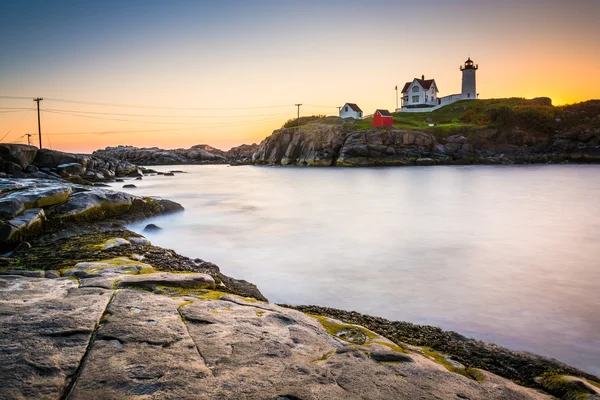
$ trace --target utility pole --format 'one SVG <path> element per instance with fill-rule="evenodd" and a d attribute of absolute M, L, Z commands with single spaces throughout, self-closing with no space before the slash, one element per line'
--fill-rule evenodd
<path fill-rule="evenodd" d="M 303 104 L 295 104 L 295 107 L 296 105 L 298 110 L 297 115 L 297 126 L 299 126 L 299 114 L 300 106 Z"/>
<path fill-rule="evenodd" d="M 41 131 L 40 112 L 39 103 L 44 99 L 42 98 L 35 98 L 33 101 L 37 102 L 37 108 L 38 122 L 38 126 L 39 144 L 39 148 L 41 151 L 42 147 L 42 138 Z"/>
<path fill-rule="evenodd" d="M 341 108 L 344 106 L 340 106 L 336 107 L 338 108 L 338 116 L 341 111 Z"/>
<path fill-rule="evenodd" d="M 396 110 L 398 110 L 398 87 L 396 84 L 395 88 L 396 94 Z"/>
<path fill-rule="evenodd" d="M 24 135 L 28 137 L 27 138 L 28 145 L 31 145 L 30 139 L 32 135 L 28 133 Z"/>

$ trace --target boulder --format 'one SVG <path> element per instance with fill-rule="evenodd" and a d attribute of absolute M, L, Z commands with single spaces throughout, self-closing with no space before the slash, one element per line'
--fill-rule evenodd
<path fill-rule="evenodd" d="M 5 222 L 4 224 L 0 226 L 0 243 L 19 241 L 38 234 L 42 231 L 45 216 L 44 209 L 38 208 L 36 209 L 30 209 L 23 212 L 18 216 Z"/>
<path fill-rule="evenodd" d="M 416 165 L 425 166 L 431 166 L 436 165 L 436 161 L 434 159 L 430 158 L 419 158 L 415 161 Z"/>
<path fill-rule="evenodd" d="M 46 149 L 42 149 L 37 152 L 34 162 L 35 165 L 39 167 L 44 167 L 55 168 L 60 165 L 65 164 L 69 164 L 78 163 L 78 159 L 76 155 L 68 153 L 52 150 Z"/>
<path fill-rule="evenodd" d="M 14 162 L 10 161 L 0 160 L 0 171 L 10 175 L 13 175 L 21 173 L 23 169 L 20 165 Z"/>
<path fill-rule="evenodd" d="M 2 143 L 0 146 L 0 159 L 18 164 L 23 169 L 33 162 L 36 156 L 38 151 L 37 147 L 33 146 L 18 144 L 12 144 Z"/>
<path fill-rule="evenodd" d="M 144 231 L 151 231 L 149 232 L 155 231 L 159 231 L 163 229 L 154 224 L 147 224 L 144 229 Z"/>
<path fill-rule="evenodd" d="M 61 164 L 56 167 L 59 173 L 59 174 L 68 176 L 71 175 L 83 175 L 85 171 L 83 166 L 81 164 L 77 163 L 69 163 L 65 164 Z"/>
<path fill-rule="evenodd" d="M 40 208 L 62 203 L 66 201 L 73 190 L 70 186 L 63 184 L 44 184 L 43 186 L 37 187 L 32 187 L 12 192 L 0 199 L 0 218 L 5 219 L 11 218 L 17 215 L 26 209 L 33 208 Z"/>
<path fill-rule="evenodd" d="M 59 219 L 74 219 L 95 220 L 118 215 L 126 213 L 131 208 L 133 197 L 125 193 L 102 189 L 96 189 L 93 191 L 89 191 L 76 193 L 71 196 L 66 203 L 62 204 L 53 210 Z"/>

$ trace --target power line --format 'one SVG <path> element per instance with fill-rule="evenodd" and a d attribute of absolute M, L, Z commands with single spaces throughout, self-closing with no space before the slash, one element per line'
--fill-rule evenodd
<path fill-rule="evenodd" d="M 42 111 L 48 112 L 61 113 L 70 114 L 68 113 L 79 114 L 106 115 L 146 117 L 171 118 L 216 118 L 238 118 L 249 117 L 272 116 L 277 116 L 286 115 L 289 113 L 253 114 L 239 115 L 217 116 L 213 115 L 209 116 L 189 116 L 167 115 L 138 114 L 118 113 L 95 112 L 91 111 L 68 110 L 60 109 L 43 109 Z M 152 121 L 148 121 L 152 123 L 157 123 Z M 141 121 L 136 121 L 137 122 L 143 122 Z"/>
<path fill-rule="evenodd" d="M 194 110 L 212 111 L 221 110 L 240 110 L 261 109 L 274 108 L 289 107 L 293 106 L 289 104 L 279 105 L 260 106 L 250 107 L 235 107 L 213 108 L 189 108 L 158 106 L 137 105 L 93 102 L 71 100 L 54 98 L 46 98 L 47 101 L 51 101 L 69 103 L 76 104 L 93 105 L 113 107 L 135 108 L 144 109 L 154 109 L 187 110 L 191 111 Z"/>
<path fill-rule="evenodd" d="M 205 127 L 220 126 L 238 126 L 257 123 L 268 122 L 279 120 L 281 118 L 269 118 L 271 119 L 266 119 L 254 121 L 248 121 L 235 123 L 209 124 L 202 126 L 195 125 L 183 128 L 161 129 L 133 130 L 102 131 L 92 132 L 64 132 L 46 133 L 49 135 L 80 135 L 99 134 L 97 135 L 106 134 L 131 133 L 163 132 L 178 131 L 199 128 Z"/>
<path fill-rule="evenodd" d="M 91 105 L 113 107 L 137 108 L 142 109 L 184 110 L 189 111 L 197 110 L 197 111 L 240 110 L 263 109 L 273 108 L 292 107 L 292 104 L 286 104 L 248 107 L 234 107 L 212 108 L 189 108 L 165 106 L 159 106 L 139 105 L 112 103 L 94 102 L 45 97 L 45 100 L 48 101 L 68 103 L 74 104 Z M 0 98 L 11 99 L 23 99 L 28 100 L 32 97 L 8 96 L 0 96 Z M 337 106 L 313 105 L 306 105 L 311 107 L 334 108 Z"/>
<path fill-rule="evenodd" d="M 26 111 L 21 117 L 8 131 L 0 140 L 1 143 L 8 135 L 23 119 L 34 107 L 32 107 Z"/>
<path fill-rule="evenodd" d="M 54 114 L 67 115 L 86 118 L 98 119 L 114 121 L 130 122 L 143 123 L 153 124 L 170 125 L 185 125 L 193 127 L 193 126 L 212 125 L 219 125 L 221 124 L 209 123 L 194 123 L 193 121 L 184 123 L 180 122 L 167 122 L 145 121 L 124 119 L 110 118 L 95 116 L 85 115 L 81 115 L 73 113 L 59 112 L 53 111 L 43 110 L 41 111 L 52 113 Z M 285 115 L 289 115 L 289 113 L 281 113 L 283 114 L 270 115 L 279 117 Z M 251 121 L 238 121 L 243 124 L 247 123 L 251 123 Z M 225 123 L 222 123 L 222 125 L 233 125 L 229 122 Z"/>

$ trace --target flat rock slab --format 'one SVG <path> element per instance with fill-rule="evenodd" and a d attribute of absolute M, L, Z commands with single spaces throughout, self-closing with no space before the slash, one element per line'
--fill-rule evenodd
<path fill-rule="evenodd" d="M 63 276 L 67 277 L 74 276 L 80 279 L 96 278 L 101 277 L 108 277 L 114 279 L 124 276 L 127 274 L 138 274 L 140 271 L 149 269 L 153 270 L 152 266 L 148 264 L 125 257 L 119 257 L 101 261 L 83 262 L 77 263 L 74 267 L 63 270 Z"/>
<path fill-rule="evenodd" d="M 40 279 L 17 276 L 0 276 L 0 361 L 0 375 L 2 379 L 0 399 L 60 399 L 77 369 L 96 326 L 111 296 L 109 291 L 98 289 L 79 289 L 75 281 L 64 279 Z"/>
<path fill-rule="evenodd" d="M 71 399 L 279 399 L 321 400 L 326 399 L 503 399 L 508 400 L 545 399 L 549 397 L 484 371 L 479 371 L 485 379 L 480 382 L 447 369 L 414 347 L 409 351 L 360 326 L 344 324 L 336 320 L 313 316 L 272 304 L 210 290 L 185 288 L 181 285 L 204 285 L 211 282 L 200 274 L 159 273 L 134 275 L 112 271 L 112 275 L 120 275 L 119 285 L 142 284 L 143 290 L 126 288 L 103 289 L 79 286 L 76 279 L 43 279 L 8 275 L 0 276 L 0 373 L 3 383 L 0 387 L 0 398 Z M 109 268 L 99 268 L 100 276 L 88 271 L 79 279 L 80 283 L 102 278 Z"/>
<path fill-rule="evenodd" d="M 202 273 L 175 273 L 161 272 L 159 273 L 123 276 L 117 283 L 117 287 L 122 288 L 128 288 L 155 289 L 161 287 L 188 289 L 215 289 L 215 281 L 210 275 Z"/>

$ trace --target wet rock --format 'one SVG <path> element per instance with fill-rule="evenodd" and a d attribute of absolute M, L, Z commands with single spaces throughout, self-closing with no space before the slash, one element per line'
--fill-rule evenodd
<path fill-rule="evenodd" d="M 111 248 L 125 245 L 129 247 L 130 243 L 127 239 L 121 238 L 114 238 L 108 240 L 103 244 L 102 249 L 104 250 L 109 249 Z"/>
<path fill-rule="evenodd" d="M 145 246 L 143 247 L 150 245 L 150 241 L 147 239 L 143 237 L 130 237 L 129 240 L 130 244 L 140 246 Z"/>
<path fill-rule="evenodd" d="M 54 210 L 59 218 L 96 219 L 123 214 L 131 208 L 133 197 L 125 193 L 112 191 L 101 189 L 97 189 L 93 191 L 76 193 L 71 196 L 66 203 L 59 206 Z"/>
<path fill-rule="evenodd" d="M 5 222 L 0 228 L 0 243 L 8 242 L 12 242 L 33 236 L 41 231 L 45 218 L 45 214 L 42 208 L 35 209 L 32 209 L 25 211 L 18 216 Z"/>
<path fill-rule="evenodd" d="M 174 176 L 174 173 L 170 172 L 166 172 L 168 173 L 165 173 L 162 175 L 167 176 Z"/>
<path fill-rule="evenodd" d="M 142 180 L 144 178 L 141 177 L 137 177 L 134 179 L 138 180 Z"/>
<path fill-rule="evenodd" d="M 151 265 L 137 261 L 131 259 L 127 257 L 119 257 L 107 260 L 99 261 L 83 262 L 77 263 L 74 267 L 63 270 L 63 276 L 67 277 L 74 276 L 80 279 L 85 279 L 103 277 L 115 278 L 124 274 L 136 274 L 145 269 L 153 269 Z"/>
<path fill-rule="evenodd" d="M 147 224 L 144 229 L 144 231 L 146 231 L 153 232 L 162 230 L 163 229 L 154 224 Z"/>
<path fill-rule="evenodd" d="M 41 187 L 29 187 L 22 190 L 16 190 L 0 199 L 0 218 L 6 219 L 11 218 L 19 214 L 26 209 L 45 207 L 65 202 L 68 198 L 72 191 L 71 187 L 65 185 L 45 184 Z"/>
<path fill-rule="evenodd" d="M 122 187 L 124 188 L 137 188 L 137 186 L 133 184 L 127 184 Z"/>
<path fill-rule="evenodd" d="M 29 173 L 34 173 L 39 172 L 39 168 L 32 164 L 30 164 L 26 167 L 24 168 L 24 172 Z"/>
<path fill-rule="evenodd" d="M 431 166 L 436 165 L 436 161 L 431 158 L 419 158 L 415 161 L 417 165 L 424 166 Z"/>
<path fill-rule="evenodd" d="M 165 272 L 158 272 L 153 274 L 131 275 L 123 277 L 118 281 L 117 286 L 121 288 L 135 288 L 150 289 L 154 290 L 158 287 L 167 287 L 189 289 L 215 289 L 215 281 L 210 275 L 199 273 L 192 273 L 176 274 Z"/>
<path fill-rule="evenodd" d="M 68 176 L 69 175 L 81 175 L 85 173 L 84 168 L 81 164 L 77 163 L 69 163 L 65 164 L 61 164 L 56 167 L 59 173 L 59 174 Z"/>
<path fill-rule="evenodd" d="M 115 182 L 119 182 L 120 183 L 124 182 L 124 179 L 123 179 L 117 178 L 119 179 L 115 179 Z"/>

